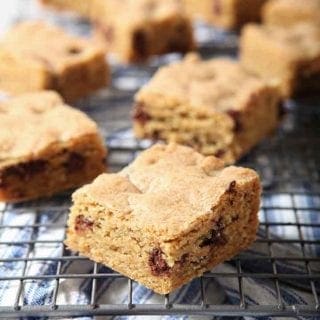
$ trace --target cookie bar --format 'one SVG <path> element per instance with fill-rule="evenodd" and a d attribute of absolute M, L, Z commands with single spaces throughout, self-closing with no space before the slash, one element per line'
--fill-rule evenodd
<path fill-rule="evenodd" d="M 23 22 L 8 32 L 0 42 L 0 89 L 15 94 L 36 91 L 44 89 L 51 89 L 59 92 L 68 102 L 84 96 L 108 84 L 109 72 L 105 59 L 105 55 L 103 49 L 82 39 L 67 34 L 62 30 L 54 26 L 48 25 L 43 22 Z"/>
<path fill-rule="evenodd" d="M 303 1 L 289 0 L 269 0 L 263 9 L 263 19 L 264 23 L 279 26 L 288 27 L 302 22 L 313 23 L 320 25 L 320 0 L 307 0 Z"/>
<path fill-rule="evenodd" d="M 83 187 L 73 194 L 73 204 L 69 218 L 66 245 L 95 261 L 104 264 L 161 294 L 170 292 L 245 249 L 254 241 L 258 225 L 257 213 L 259 208 L 260 190 L 259 178 L 253 170 L 236 167 L 224 167 L 222 161 L 214 157 L 205 157 L 188 147 L 172 144 L 168 145 L 156 145 L 145 151 L 130 165 L 118 173 L 101 175 L 91 184 Z"/>
<path fill-rule="evenodd" d="M 91 16 L 92 0 L 41 0 L 40 2 L 43 4 L 51 7 L 58 10 L 75 12 L 76 13 L 84 17 L 88 18 Z"/>
<path fill-rule="evenodd" d="M 51 91 L 43 91 L 35 93 L 28 93 L 5 101 L 0 104 L 0 201 L 9 202 L 18 202 L 45 196 L 49 196 L 60 191 L 80 186 L 92 180 L 106 169 L 105 163 L 106 151 L 98 131 L 96 124 L 83 113 L 64 104 L 59 95 Z"/>
<path fill-rule="evenodd" d="M 259 21 L 261 20 L 261 13 L 262 7 L 266 0 L 213 0 L 183 0 L 187 11 L 192 17 L 203 19 L 207 22 L 216 26 L 228 29 L 239 29 L 244 23 Z"/>
<path fill-rule="evenodd" d="M 277 127 L 279 120 L 279 110 L 280 94 L 276 85 L 267 83 L 245 72 L 236 61 L 225 58 L 220 58 L 203 61 L 196 55 L 190 54 L 181 62 L 175 63 L 161 68 L 150 81 L 136 94 L 133 114 L 135 135 L 139 138 L 145 138 L 175 142 L 191 146 L 206 155 L 214 155 L 221 158 L 228 163 L 233 163 L 263 138 L 273 131 Z"/>
<path fill-rule="evenodd" d="M 319 92 L 320 88 L 320 28 L 313 24 L 301 24 L 295 25 L 290 28 L 285 28 L 268 25 L 261 26 L 252 24 L 245 27 L 242 34 L 240 42 L 241 62 L 244 68 L 251 72 L 267 79 L 277 79 L 280 84 L 282 92 L 285 97 L 289 97 L 306 93 Z"/>
<path fill-rule="evenodd" d="M 194 44 L 192 24 L 190 20 L 184 12 L 183 7 L 179 0 L 168 0 L 164 1 L 150 0 L 110 0 L 106 1 L 94 0 L 93 11 L 92 18 L 96 21 L 94 35 L 98 42 L 104 44 L 107 51 L 113 53 L 120 61 L 127 62 L 143 62 L 152 56 L 174 52 L 185 53 L 193 49 L 195 45 Z"/>

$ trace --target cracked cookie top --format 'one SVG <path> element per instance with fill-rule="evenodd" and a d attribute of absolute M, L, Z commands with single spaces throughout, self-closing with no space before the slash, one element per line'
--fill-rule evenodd
<path fill-rule="evenodd" d="M 52 91 L 44 91 L 33 93 L 25 94 L 18 97 L 12 98 L 0 103 L 0 167 L 7 165 L 9 163 L 19 161 L 23 159 L 32 159 L 50 148 L 54 150 L 57 145 L 66 144 L 76 140 L 81 137 L 88 135 L 97 134 L 98 130 L 96 124 L 82 112 L 66 105 L 58 94 Z"/>
<path fill-rule="evenodd" d="M 211 213 L 213 208 L 222 203 L 224 195 L 237 188 L 246 189 L 250 192 L 260 192 L 260 185 L 258 176 L 253 170 L 231 166 L 225 168 L 222 161 L 214 157 L 205 157 L 191 148 L 174 144 L 165 145 L 157 144 L 140 154 L 133 163 L 125 168 L 117 174 L 102 174 L 91 184 L 83 187 L 73 194 L 74 203 L 95 203 L 104 207 L 107 213 L 118 215 L 119 219 L 130 221 L 130 229 L 147 230 L 158 234 L 162 239 L 169 240 L 191 228 L 202 217 Z"/>
<path fill-rule="evenodd" d="M 88 61 L 97 55 L 104 55 L 103 50 L 90 42 L 75 36 L 70 35 L 58 27 L 39 21 L 26 21 L 18 24 L 11 29 L 7 33 L 0 41 L 0 51 L 25 60 L 29 60 L 33 63 L 54 73 L 63 72 L 65 68 L 83 62 Z"/>
<path fill-rule="evenodd" d="M 233 110 L 240 110 L 246 108 L 254 96 L 261 90 L 273 85 L 266 82 L 244 71 L 237 62 L 228 58 L 221 58 L 206 60 L 201 60 L 197 54 L 192 53 L 187 55 L 185 59 L 167 66 L 160 68 L 148 84 L 145 85 L 137 94 L 135 98 L 137 102 L 146 100 L 150 100 L 154 97 L 159 96 L 176 100 L 178 104 L 187 104 L 193 107 L 206 108 L 222 112 Z"/>

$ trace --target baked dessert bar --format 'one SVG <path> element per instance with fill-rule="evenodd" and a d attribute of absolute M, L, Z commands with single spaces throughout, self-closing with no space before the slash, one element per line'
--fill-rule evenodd
<path fill-rule="evenodd" d="M 225 58 L 220 58 L 204 61 L 194 54 L 190 54 L 181 62 L 175 63 L 161 68 L 150 81 L 136 94 L 133 114 L 135 135 L 139 138 L 145 138 L 175 142 L 191 146 L 206 155 L 214 155 L 223 159 L 228 163 L 233 163 L 263 138 L 273 131 L 277 127 L 279 120 L 279 111 L 280 95 L 277 85 L 263 81 L 245 72 L 236 61 Z"/>
<path fill-rule="evenodd" d="M 125 62 L 143 62 L 152 56 L 174 52 L 185 53 L 192 50 L 195 46 L 194 44 L 192 24 L 190 20 L 184 12 L 183 7 L 180 0 L 168 0 L 164 1 L 150 0 L 110 0 L 104 1 L 98 0 L 94 0 L 93 11 L 93 17 L 96 22 L 94 34 L 99 43 L 104 43 L 107 51 L 114 53 L 119 60 Z"/>
<path fill-rule="evenodd" d="M 198 18 L 203 19 L 207 22 L 219 27 L 230 29 L 239 29 L 244 23 L 259 21 L 261 20 L 261 13 L 262 7 L 266 0 L 193 0 L 182 0 L 186 7 L 188 13 L 194 18 Z"/>
<path fill-rule="evenodd" d="M 18 202 L 45 196 L 49 196 L 60 191 L 80 186 L 91 181 L 106 169 L 105 161 L 106 151 L 98 131 L 96 124 L 83 113 L 64 104 L 60 96 L 51 90 L 34 93 L 29 93 L 4 101 L 0 103 L 0 201 L 9 202 Z"/>
<path fill-rule="evenodd" d="M 15 94 L 36 91 L 44 89 L 52 89 L 59 92 L 68 102 L 84 96 L 108 84 L 109 72 L 103 49 L 83 39 L 66 34 L 63 30 L 51 25 L 35 21 L 37 22 L 24 22 L 16 26 L 6 34 L 0 42 L 0 89 Z"/>
<path fill-rule="evenodd" d="M 267 79 L 277 79 L 280 84 L 282 92 L 285 97 L 289 97 L 305 93 L 319 92 L 320 88 L 320 28 L 313 24 L 298 24 L 289 28 L 285 28 L 268 25 L 249 25 L 244 28 L 240 42 L 241 62 L 244 68 L 251 72 Z"/>
<path fill-rule="evenodd" d="M 170 292 L 245 249 L 254 241 L 258 225 L 257 213 L 259 208 L 260 190 L 259 178 L 253 170 L 236 167 L 224 167 L 222 161 L 214 157 L 205 157 L 188 147 L 171 145 L 156 145 L 145 151 L 130 165 L 116 174 L 102 174 L 92 184 L 84 186 L 73 194 L 73 204 L 69 218 L 66 245 L 95 261 L 104 264 L 161 294 Z"/>
<path fill-rule="evenodd" d="M 86 18 L 88 18 L 91 16 L 92 0 L 41 0 L 42 4 L 46 5 L 58 10 L 74 12 Z"/>
<path fill-rule="evenodd" d="M 287 27 L 303 22 L 320 24 L 320 0 L 306 0 L 302 1 L 292 0 L 269 0 L 263 9 L 263 17 L 264 23 L 274 25 L 280 26 Z"/>

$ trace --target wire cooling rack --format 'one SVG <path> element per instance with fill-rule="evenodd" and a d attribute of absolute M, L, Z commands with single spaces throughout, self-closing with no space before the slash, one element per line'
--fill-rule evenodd
<path fill-rule="evenodd" d="M 65 224 L 70 204 L 68 194 L 24 204 L 14 205 L 5 205 L 0 212 L 0 236 L 0 252 L 9 248 L 15 254 L 0 259 L 0 270 L 9 270 L 1 279 L 2 288 L 15 288 L 8 291 L 8 304 L 0 306 L 0 317 L 40 316 L 129 315 L 168 315 L 172 314 L 226 316 L 319 316 L 320 271 L 320 222 L 312 222 L 311 216 L 320 214 L 319 170 L 320 162 L 319 144 L 320 140 L 320 106 L 308 101 L 288 105 L 288 113 L 281 128 L 276 135 L 266 140 L 241 161 L 241 165 L 249 166 L 259 171 L 264 185 L 263 200 L 260 213 L 261 226 L 257 244 L 265 247 L 266 256 L 256 255 L 249 250 L 232 259 L 227 263 L 234 267 L 233 272 L 215 269 L 196 280 L 200 298 L 198 304 L 177 303 L 168 295 L 161 297 L 159 303 L 151 304 L 142 303 L 134 296 L 136 283 L 120 275 L 66 249 L 63 244 Z M 111 171 L 116 171 L 128 163 L 143 149 L 148 145 L 147 141 L 138 142 L 132 136 L 131 129 L 122 129 L 107 135 L 107 139 L 110 152 L 109 163 Z M 275 299 L 273 304 L 264 305 L 263 303 L 252 305 L 247 299 L 245 283 L 250 279 L 273 282 Z M 210 302 L 209 282 L 218 282 L 227 278 L 237 282 L 238 286 L 236 302 Z M 99 302 L 101 284 L 111 279 L 127 282 L 126 297 L 122 302 Z M 66 290 L 67 283 L 80 279 L 86 283 L 86 291 L 89 295 L 84 303 L 65 304 L 59 300 L 60 290 Z M 288 285 L 308 293 L 312 299 L 306 304 L 290 304 L 283 296 L 283 287 Z M 39 282 L 49 287 L 49 298 L 41 303 L 27 300 L 31 285 Z M 104 109 L 99 98 L 86 105 L 98 112 L 91 114 L 101 120 L 102 114 L 109 113 L 111 106 Z M 281 265 L 284 261 L 298 264 L 301 268 L 300 272 L 281 272 Z M 269 266 L 263 272 L 248 269 L 246 265 L 258 260 Z M 291 229 L 289 238 L 275 237 L 273 231 L 278 228 Z M 7 241 L 2 235 L 15 232 L 24 233 L 23 241 L 18 239 Z M 292 246 L 296 251 L 286 254 L 277 252 L 279 246 Z M 17 224 L 15 219 L 25 215 L 29 216 L 33 217 L 24 224 Z M 287 216 L 282 222 L 271 220 L 275 213 Z M 75 268 L 77 272 L 70 271 L 70 264 L 85 265 L 84 270 Z M 317 238 L 309 238 L 309 234 L 318 234 Z M 53 248 L 55 253 L 54 257 L 48 254 Z M 41 264 L 43 269 L 39 271 L 36 264 Z M 117 93 L 109 99 L 116 101 Z M 109 119 L 110 123 L 116 123 L 117 119 Z M 50 238 L 45 237 L 47 233 L 51 234 Z"/>
<path fill-rule="evenodd" d="M 68 250 L 63 244 L 66 223 L 70 201 L 70 192 L 55 197 L 16 205 L 0 205 L 0 305 L 0 318 L 37 317 L 60 317 L 106 315 L 188 315 L 241 317 L 248 316 L 272 316 L 297 318 L 304 316 L 318 317 L 320 313 L 319 299 L 320 287 L 320 177 L 320 99 L 306 99 L 302 101 L 291 101 L 286 104 L 287 114 L 280 129 L 241 160 L 240 164 L 257 170 L 260 174 L 264 188 L 260 217 L 261 225 L 256 245 L 263 248 L 264 254 L 258 254 L 251 248 L 225 263 L 226 268 L 216 268 L 195 280 L 192 294 L 200 297 L 192 303 L 175 299 L 180 292 L 158 297 L 154 303 L 146 303 L 136 296 L 137 283 Z M 110 171 L 117 171 L 134 159 L 139 152 L 148 146 L 151 142 L 135 140 L 130 129 L 130 107 L 134 90 L 147 81 L 157 66 L 177 57 L 172 56 L 155 61 L 145 68 L 113 66 L 113 89 L 103 91 L 91 98 L 79 102 L 78 107 L 95 119 L 106 139 L 109 150 L 108 164 Z M 209 55 L 224 52 L 234 55 L 235 35 L 226 35 L 218 32 L 213 35 L 221 45 L 213 46 L 202 39 L 202 54 Z M 252 281 L 267 281 L 272 289 L 273 303 L 261 300 L 257 303 L 252 303 L 247 294 Z M 232 299 L 214 300 L 211 295 L 213 290 L 223 291 L 225 280 L 236 284 Z M 121 299 L 113 296 L 113 288 L 105 289 L 104 283 L 117 280 L 126 294 Z M 308 296 L 306 300 L 299 302 L 288 299 L 285 292 L 288 286 Z M 79 281 L 77 292 L 85 297 L 70 303 L 68 296 Z M 75 24 L 86 30 L 86 25 L 68 19 L 66 24 L 73 29 Z M 257 262 L 266 266 L 263 270 L 254 267 Z M 295 268 L 283 269 L 285 263 L 293 264 Z M 101 299 L 103 294 L 114 298 Z M 44 297 L 41 293 L 44 289 L 47 293 Z M 278 236 L 279 230 L 283 232 L 283 236 Z"/>

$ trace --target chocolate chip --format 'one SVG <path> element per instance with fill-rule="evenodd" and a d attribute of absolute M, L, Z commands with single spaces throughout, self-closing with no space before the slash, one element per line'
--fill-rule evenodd
<path fill-rule="evenodd" d="M 222 13 L 222 8 L 221 1 L 219 0 L 213 0 L 213 11 L 215 15 L 221 15 Z"/>
<path fill-rule="evenodd" d="M 236 216 L 233 216 L 231 220 L 233 221 L 231 222 L 235 222 L 239 220 L 239 215 L 234 215 Z"/>
<path fill-rule="evenodd" d="M 92 231 L 93 225 L 94 225 L 93 221 L 92 221 L 84 216 L 85 215 L 78 215 L 75 220 L 75 231 L 78 233 L 83 233 L 89 230 Z"/>
<path fill-rule="evenodd" d="M 171 52 L 175 52 L 186 53 L 188 50 L 189 52 L 188 47 L 184 41 L 176 40 L 174 41 L 172 41 L 168 42 L 166 50 L 166 52 L 170 53 Z"/>
<path fill-rule="evenodd" d="M 236 182 L 234 179 L 229 185 L 228 189 L 225 191 L 229 193 L 234 193 L 235 191 L 236 186 Z"/>
<path fill-rule="evenodd" d="M 222 149 L 220 149 L 216 151 L 214 155 L 215 156 L 219 158 L 223 157 L 225 155 L 226 151 Z"/>
<path fill-rule="evenodd" d="M 151 271 L 151 273 L 155 276 L 160 276 L 167 275 L 169 274 L 171 269 L 163 257 L 163 253 L 161 249 L 159 248 L 154 248 L 150 254 L 149 257 L 149 264 Z"/>
<path fill-rule="evenodd" d="M 147 113 L 144 110 L 144 104 L 142 103 L 136 103 L 134 108 L 133 115 L 133 119 L 138 122 L 142 125 L 143 125 L 151 119 L 151 116 Z"/>
<path fill-rule="evenodd" d="M 3 178 L 2 178 L 0 174 L 0 188 L 4 188 L 3 189 L 7 187 L 7 185 Z"/>
<path fill-rule="evenodd" d="M 71 55 L 76 55 L 80 54 L 82 50 L 80 49 L 82 48 L 75 47 L 71 47 L 67 49 L 67 53 Z"/>
<path fill-rule="evenodd" d="M 158 130 L 154 130 L 152 133 L 151 139 L 154 140 L 159 140 L 160 138 L 160 132 Z"/>
<path fill-rule="evenodd" d="M 284 103 L 282 102 L 284 101 L 281 101 L 278 106 L 278 117 L 280 120 L 287 114 L 287 110 Z"/>
<path fill-rule="evenodd" d="M 34 160 L 25 163 L 21 163 L 16 165 L 10 166 L 5 168 L 0 171 L 0 179 L 2 184 L 6 182 L 5 181 L 9 176 L 17 178 L 24 180 L 28 180 L 29 179 L 34 175 L 42 172 L 46 169 L 48 161 L 44 160 Z"/>
<path fill-rule="evenodd" d="M 223 231 L 225 227 L 223 223 L 221 218 L 220 218 L 213 229 L 209 231 L 209 236 L 205 237 L 199 245 L 200 249 L 201 248 L 208 246 L 217 245 L 217 246 L 224 245 L 227 243 L 227 240 L 223 232 Z"/>
<path fill-rule="evenodd" d="M 228 110 L 227 113 L 233 120 L 234 122 L 234 132 L 238 132 L 242 131 L 243 127 L 240 121 L 240 117 L 241 115 L 239 111 L 231 109 L 232 110 Z"/>
<path fill-rule="evenodd" d="M 79 171 L 84 168 L 85 162 L 85 158 L 81 155 L 80 154 L 75 152 L 71 152 L 69 155 L 68 159 L 64 164 L 65 169 L 70 173 L 73 173 Z"/>
<path fill-rule="evenodd" d="M 143 30 L 139 29 L 133 33 L 133 40 L 132 38 L 133 44 L 133 48 L 139 58 L 143 58 L 147 57 L 148 53 L 148 46 L 147 35 Z"/>

